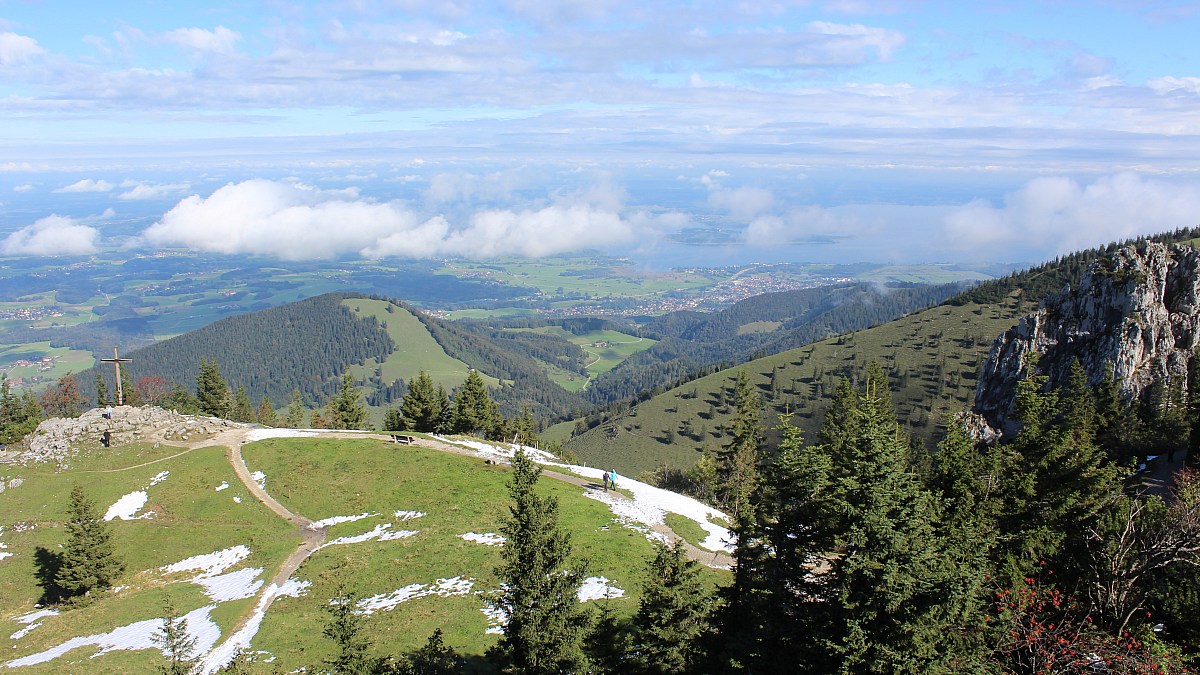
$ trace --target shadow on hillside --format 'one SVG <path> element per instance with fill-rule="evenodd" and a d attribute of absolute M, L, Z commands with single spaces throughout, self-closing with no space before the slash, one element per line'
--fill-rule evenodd
<path fill-rule="evenodd" d="M 59 604 L 63 597 L 62 589 L 56 584 L 55 580 L 63 564 L 64 553 L 53 551 L 45 547 L 39 546 L 35 550 L 34 557 L 35 575 L 38 584 L 42 589 L 43 593 L 38 602 L 43 605 Z"/>

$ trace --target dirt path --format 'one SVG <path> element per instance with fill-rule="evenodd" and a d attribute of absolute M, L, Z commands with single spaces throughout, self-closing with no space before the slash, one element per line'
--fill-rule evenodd
<path fill-rule="evenodd" d="M 1166 455 L 1158 456 L 1152 461 L 1148 463 L 1146 471 L 1138 477 L 1142 486 L 1150 493 L 1164 497 L 1168 496 L 1175 483 L 1175 473 L 1186 467 L 1190 451 L 1183 449 L 1175 453 L 1174 462 L 1170 462 Z"/>

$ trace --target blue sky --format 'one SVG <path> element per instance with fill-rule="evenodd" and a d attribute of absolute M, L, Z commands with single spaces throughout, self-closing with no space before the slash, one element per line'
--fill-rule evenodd
<path fill-rule="evenodd" d="M 1200 223 L 1200 2 L 904 2 L 873 0 L 714 2 L 491 2 L 394 0 L 389 2 L 66 3 L 0 0 L 0 252 L 11 256 L 85 252 L 108 246 L 177 246 L 298 258 L 345 256 L 545 255 L 593 247 L 651 256 L 687 229 L 718 224 L 734 232 L 730 255 L 800 260 L 1031 261 L 1111 239 Z"/>

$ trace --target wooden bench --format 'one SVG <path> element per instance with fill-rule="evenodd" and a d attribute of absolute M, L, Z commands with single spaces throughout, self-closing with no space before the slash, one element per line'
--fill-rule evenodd
<path fill-rule="evenodd" d="M 417 440 L 414 436 L 399 434 L 390 434 L 391 442 L 407 445 L 413 445 Z"/>

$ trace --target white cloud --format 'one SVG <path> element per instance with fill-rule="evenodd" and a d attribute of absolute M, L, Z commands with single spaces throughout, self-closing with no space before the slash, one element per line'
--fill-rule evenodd
<path fill-rule="evenodd" d="M 218 26 L 213 30 L 198 28 L 181 28 L 165 33 L 163 37 L 169 42 L 187 48 L 202 52 L 210 52 L 220 54 L 233 54 L 236 49 L 236 42 L 242 38 L 240 34 L 222 26 Z"/>
<path fill-rule="evenodd" d="M 110 192 L 115 186 L 111 183 L 102 179 L 97 180 L 89 179 L 82 179 L 74 183 L 55 190 L 55 192 L 64 193 Z"/>
<path fill-rule="evenodd" d="M 743 186 L 735 189 L 714 189 L 709 196 L 709 202 L 713 207 L 727 211 L 733 218 L 743 221 L 747 221 L 762 213 L 768 211 L 773 207 L 775 200 L 773 193 L 763 188 Z"/>
<path fill-rule="evenodd" d="M 1147 179 L 1137 174 L 1125 172 L 1098 178 L 1086 186 L 1066 177 L 1045 177 L 1032 180 L 1016 191 L 1005 196 L 1003 206 L 996 207 L 983 200 L 972 201 L 944 218 L 945 246 L 961 250 L 988 249 L 993 258 L 1002 251 L 1032 248 L 1064 253 L 1148 233 L 1160 232 L 1196 225 L 1200 207 L 1200 185 Z"/>
<path fill-rule="evenodd" d="M 1196 94 L 1200 94 L 1200 77 L 1182 77 L 1167 76 L 1163 77 L 1151 79 L 1147 81 L 1147 86 L 1157 94 L 1165 94 L 1175 92 L 1182 92 Z"/>
<path fill-rule="evenodd" d="M 52 215 L 40 219 L 31 225 L 12 233 L 0 243 L 0 253 L 7 255 L 56 256 L 64 255 L 69 256 L 91 254 L 98 250 L 97 241 L 100 232 L 95 228 L 80 224 L 74 218 Z"/>
<path fill-rule="evenodd" d="M 906 42 L 905 34 L 893 30 L 866 26 L 862 24 L 841 24 L 818 21 L 810 23 L 808 27 L 814 32 L 824 35 L 838 37 L 838 41 L 824 45 L 822 50 L 827 59 L 836 62 L 854 63 L 867 60 L 867 52 L 873 50 L 877 53 L 879 59 L 885 61 L 890 60 L 896 50 Z"/>
<path fill-rule="evenodd" d="M 31 184 L 19 184 L 12 188 L 14 192 L 22 193 L 31 192 L 35 187 Z"/>
<path fill-rule="evenodd" d="M 466 226 L 456 227 L 443 215 L 424 216 L 399 203 L 377 203 L 358 198 L 353 192 L 321 190 L 301 183 L 257 179 L 224 186 L 206 198 L 194 195 L 184 199 L 141 235 L 144 242 L 153 245 L 174 245 L 215 252 L 263 254 L 289 259 L 307 259 L 357 255 L 373 258 L 396 256 L 402 257 L 522 255 L 538 256 L 629 242 L 640 236 L 657 236 L 657 231 L 678 225 L 674 218 L 635 213 L 623 216 L 610 188 L 602 188 L 540 208 L 482 210 L 468 216 Z"/>
<path fill-rule="evenodd" d="M 818 206 L 809 206 L 792 209 L 783 215 L 762 215 L 749 222 L 745 235 L 746 243 L 755 246 L 771 246 L 788 244 L 816 237 L 836 236 L 856 228 L 855 224 L 839 217 L 829 210 Z"/>
<path fill-rule="evenodd" d="M 26 63 L 35 57 L 44 53 L 44 49 L 40 47 L 35 39 L 25 36 L 10 32 L 0 32 L 0 66 Z"/>
<path fill-rule="evenodd" d="M 137 183 L 124 186 L 132 188 L 116 197 L 122 200 L 143 200 L 156 199 L 186 192 L 189 187 L 189 183 L 178 183 L 148 184 Z"/>

